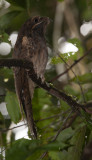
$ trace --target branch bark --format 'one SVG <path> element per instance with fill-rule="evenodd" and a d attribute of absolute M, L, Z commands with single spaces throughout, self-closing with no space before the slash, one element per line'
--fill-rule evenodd
<path fill-rule="evenodd" d="M 9 67 L 7 68 L 16 67 L 21 67 L 27 69 L 28 69 L 28 73 L 30 78 L 40 87 L 44 89 L 49 93 L 54 96 L 65 101 L 72 109 L 74 111 L 79 110 L 81 108 L 85 108 L 86 106 L 87 105 L 80 104 L 76 102 L 76 101 L 72 99 L 72 97 L 68 95 L 61 91 L 60 91 L 53 87 L 53 84 L 47 84 L 46 82 L 42 83 L 41 78 L 37 78 L 37 76 L 35 72 L 33 67 L 33 63 L 28 61 L 29 60 L 21 59 L 0 59 L 0 67 Z"/>

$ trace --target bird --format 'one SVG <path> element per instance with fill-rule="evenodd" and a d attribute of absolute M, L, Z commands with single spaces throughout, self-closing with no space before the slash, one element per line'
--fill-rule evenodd
<path fill-rule="evenodd" d="M 25 59 L 33 63 L 33 67 L 36 74 L 37 74 L 37 78 L 41 77 L 41 79 L 43 83 L 45 79 L 44 76 L 45 70 L 48 59 L 48 54 L 45 36 L 46 31 L 47 27 L 50 22 L 50 18 L 49 17 L 45 17 L 35 16 L 30 18 L 22 25 L 22 26 L 19 31 L 16 43 L 14 49 L 12 57 L 16 59 Z M 36 129 L 33 117 L 32 106 L 32 100 L 34 92 L 35 86 L 36 86 L 34 82 L 31 79 L 28 74 L 28 70 L 24 68 L 18 67 L 14 67 L 13 70 L 14 74 L 15 88 L 16 92 L 19 102 L 21 110 L 25 113 L 29 129 L 32 139 L 37 139 L 37 129 Z M 30 68 L 29 71 L 31 72 Z"/>

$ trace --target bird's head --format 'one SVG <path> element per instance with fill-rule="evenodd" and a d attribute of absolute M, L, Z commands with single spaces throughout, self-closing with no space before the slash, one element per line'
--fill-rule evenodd
<path fill-rule="evenodd" d="M 27 20 L 24 24 L 20 30 L 21 35 L 29 37 L 33 35 L 34 34 L 38 34 L 40 36 L 44 36 L 44 35 L 46 31 L 47 26 L 50 22 L 50 19 L 48 17 L 44 17 L 36 16 L 34 17 L 33 17 Z"/>

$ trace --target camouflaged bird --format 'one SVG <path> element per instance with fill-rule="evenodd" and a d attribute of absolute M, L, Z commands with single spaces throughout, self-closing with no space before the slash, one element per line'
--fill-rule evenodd
<path fill-rule="evenodd" d="M 44 81 L 44 74 L 48 58 L 48 56 L 45 38 L 45 34 L 47 26 L 48 25 L 50 21 L 48 17 L 44 17 L 36 16 L 27 20 L 21 28 L 19 32 L 17 40 L 15 45 L 13 54 L 13 58 L 20 59 L 25 59 L 30 61 L 33 63 L 34 69 L 38 77 L 41 77 L 42 81 Z M 33 81 L 29 78 L 28 74 L 28 70 L 27 70 L 23 68 L 18 67 L 14 68 L 15 87 L 20 104 L 21 109 L 23 106 L 23 109 L 26 115 L 29 128 L 30 131 L 33 138 L 37 138 L 37 133 L 34 122 L 33 118 L 32 107 L 32 103 L 31 103 L 33 96 L 35 85 Z M 31 70 L 30 71 L 31 73 Z"/>

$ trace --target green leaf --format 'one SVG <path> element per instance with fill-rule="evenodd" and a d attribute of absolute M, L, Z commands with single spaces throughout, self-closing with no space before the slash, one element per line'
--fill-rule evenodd
<path fill-rule="evenodd" d="M 14 91 L 14 81 L 12 69 L 5 68 L 1 68 L 0 71 L 0 86 L 5 88 L 6 89 L 10 89 L 8 90 Z"/>
<path fill-rule="evenodd" d="M 61 158 L 59 158 L 58 154 L 60 153 L 58 152 L 51 151 L 50 150 L 49 155 L 51 158 L 51 160 L 61 160 Z"/>
<path fill-rule="evenodd" d="M 0 36 L 0 40 L 1 42 L 5 42 L 9 43 L 9 39 L 8 41 L 9 35 L 8 34 L 4 32 L 4 34 L 3 32 Z"/>
<path fill-rule="evenodd" d="M 13 77 L 13 73 L 12 69 L 4 68 L 0 68 L 0 76 L 4 76 L 2 77 L 7 78 Z"/>
<path fill-rule="evenodd" d="M 23 139 L 16 140 L 8 150 L 7 148 L 6 155 L 6 160 L 12 160 L 13 157 L 13 160 L 24 160 L 35 152 L 37 147 L 38 147 L 38 141 L 32 140 L 28 140 L 23 138 Z"/>
<path fill-rule="evenodd" d="M 12 156 L 13 158 L 13 160 L 21 160 L 19 159 L 26 160 L 24 159 L 28 160 L 32 160 L 30 159 L 34 160 L 32 159 L 36 160 L 36 157 L 40 157 L 38 156 L 44 151 L 42 150 L 47 151 L 51 151 L 55 150 L 56 151 L 60 151 L 62 149 L 67 147 L 68 145 L 65 144 L 60 142 L 54 142 L 49 144 L 43 145 L 41 141 L 37 140 L 31 140 L 23 139 L 22 137 L 22 139 L 15 141 L 9 149 L 7 149 L 6 154 L 6 160 L 12 160 Z M 37 152 L 37 156 L 36 154 Z"/>
<path fill-rule="evenodd" d="M 54 56 L 51 60 L 52 65 L 53 64 L 64 63 L 60 57 L 56 56 L 57 57 Z M 65 60 L 65 59 L 64 58 L 64 60 Z"/>
<path fill-rule="evenodd" d="M 74 132 L 74 129 L 73 131 L 71 127 L 70 127 L 68 128 L 67 128 L 60 133 L 57 139 L 57 141 L 61 142 L 60 141 L 62 142 L 60 143 L 64 142 L 66 142 L 73 136 Z"/>
<path fill-rule="evenodd" d="M 6 104 L 6 105 L 9 115 L 14 123 L 18 123 L 21 117 L 21 115 L 18 101 L 15 93 L 9 91 L 8 90 L 5 98 Z"/>
<path fill-rule="evenodd" d="M 84 94 L 85 97 L 87 102 L 92 100 L 92 87 L 89 88 L 91 89 L 86 90 Z"/>
<path fill-rule="evenodd" d="M 0 28 L 3 28 L 1 29 L 8 27 L 6 26 L 10 25 L 11 22 L 15 16 L 19 14 L 19 12 L 17 11 L 13 11 L 8 13 L 7 13 L 1 17 L 0 18 Z"/>
<path fill-rule="evenodd" d="M 35 90 L 34 96 L 32 102 L 32 103 L 34 115 L 36 118 L 36 119 L 40 119 L 40 113 L 41 115 L 40 111 L 42 111 L 42 107 L 45 105 L 51 105 L 51 101 L 50 98 L 51 98 L 47 93 L 46 91 L 40 88 L 36 89 Z M 44 114 L 43 116 L 45 116 Z"/>
<path fill-rule="evenodd" d="M 68 154 L 66 150 L 62 150 L 64 151 L 58 151 L 60 152 L 56 151 L 58 152 L 52 151 L 51 151 L 48 153 L 51 158 L 51 160 L 66 160 Z"/>
<path fill-rule="evenodd" d="M 83 0 L 79 1 L 80 0 L 75 0 L 76 6 L 77 6 L 80 13 L 83 13 L 83 11 L 87 10 L 87 0 Z"/>
<path fill-rule="evenodd" d="M 42 146 L 40 149 L 47 151 L 59 151 L 64 149 L 68 147 L 68 144 L 66 144 L 62 142 L 63 143 L 56 141 L 58 142 L 53 142 Z"/>
<path fill-rule="evenodd" d="M 85 10 L 84 11 L 82 15 L 83 15 L 83 20 L 84 18 L 86 22 L 87 21 L 89 20 L 89 22 L 92 16 L 92 5 L 89 9 L 89 7 Z"/>
<path fill-rule="evenodd" d="M 85 124 L 86 123 L 88 128 L 92 131 L 92 120 L 88 113 L 83 110 L 81 110 L 81 113 L 84 119 Z"/>
<path fill-rule="evenodd" d="M 3 160 L 4 158 L 2 154 L 0 154 L 0 159 Z"/>
<path fill-rule="evenodd" d="M 18 5 L 16 6 L 21 6 L 25 7 L 26 5 L 26 1 L 24 0 L 20 1 L 22 0 L 8 0 L 6 1 L 15 6 Z"/>
<path fill-rule="evenodd" d="M 20 12 L 13 18 L 11 22 L 11 26 L 10 26 L 12 30 L 19 30 L 20 27 L 21 29 L 22 23 L 23 25 L 28 18 L 28 15 L 26 10 L 25 10 L 21 12 Z"/>
<path fill-rule="evenodd" d="M 25 159 L 28 160 L 41 160 L 39 158 L 43 153 L 43 151 L 35 150 L 35 151 L 32 155 Z"/>
<path fill-rule="evenodd" d="M 66 62 L 67 61 L 70 59 L 76 60 L 77 59 L 77 52 L 75 54 L 72 54 L 72 52 L 65 53 L 63 54 L 61 53 L 60 56 L 55 56 L 51 59 L 51 62 L 52 64 L 64 63 L 64 61 Z M 64 59 L 62 60 L 62 59 Z M 65 60 L 63 61 L 63 60 Z"/>
<path fill-rule="evenodd" d="M 71 145 L 74 145 L 68 149 L 68 154 L 66 160 L 72 160 L 70 159 L 79 160 L 81 159 L 82 149 L 83 146 L 85 141 L 85 137 L 86 127 L 85 126 L 80 128 L 75 132 L 75 133 L 71 140 Z"/>
<path fill-rule="evenodd" d="M 25 11 L 25 8 L 21 7 L 22 6 L 11 5 L 9 8 L 9 12 L 18 11 Z"/>
<path fill-rule="evenodd" d="M 86 74 L 79 76 L 76 77 L 70 80 L 77 83 L 78 81 L 78 79 L 81 84 L 90 83 L 92 82 L 92 73 L 86 73 Z"/>
<path fill-rule="evenodd" d="M 68 85 L 65 85 L 64 90 L 66 93 L 72 96 L 72 98 L 76 99 L 79 94 L 78 90 L 77 92 L 76 89 L 75 90 L 72 86 Z"/>
<path fill-rule="evenodd" d="M 65 101 L 61 100 L 60 100 L 62 111 L 67 111 L 67 109 L 71 108 L 69 106 Z"/>

